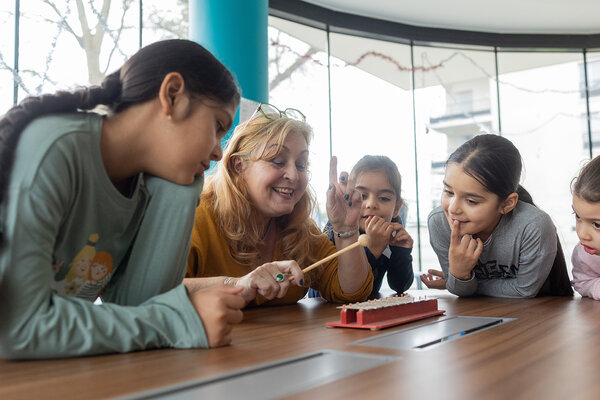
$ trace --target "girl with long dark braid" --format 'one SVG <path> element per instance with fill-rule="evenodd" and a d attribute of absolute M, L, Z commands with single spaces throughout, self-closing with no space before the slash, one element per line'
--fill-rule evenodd
<path fill-rule="evenodd" d="M 106 77 L 101 86 L 28 98 L 7 112 L 0 123 L 0 356 L 13 359 L 52 358 L 166 347 L 188 348 L 221 346 L 230 342 L 232 325 L 241 321 L 244 302 L 237 289 L 223 286 L 205 290 L 186 290 L 183 283 L 195 210 L 203 183 L 203 172 L 223 154 L 219 143 L 231 126 L 241 96 L 231 73 L 205 48 L 188 40 L 169 40 L 151 44 L 135 54 L 119 70 Z M 105 113 L 93 112 L 99 106 L 105 106 Z M 92 304 L 100 295 L 102 305 Z"/>

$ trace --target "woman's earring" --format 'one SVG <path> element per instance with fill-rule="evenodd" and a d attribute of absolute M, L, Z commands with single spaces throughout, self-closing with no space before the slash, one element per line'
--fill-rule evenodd
<path fill-rule="evenodd" d="M 167 120 L 171 121 L 172 119 L 171 115 L 169 115 L 171 114 L 167 115 Z"/>

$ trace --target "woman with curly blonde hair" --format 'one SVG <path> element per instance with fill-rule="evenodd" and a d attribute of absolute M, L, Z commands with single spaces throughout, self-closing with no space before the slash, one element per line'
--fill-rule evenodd
<path fill-rule="evenodd" d="M 330 185 L 327 197 L 327 214 L 336 233 L 334 246 L 310 217 L 315 201 L 308 184 L 308 149 L 312 136 L 312 130 L 299 111 L 292 109 L 280 111 L 272 105 L 261 104 L 254 117 L 237 127 L 213 178 L 209 178 L 196 214 L 188 265 L 186 285 L 200 288 L 224 284 L 243 287 L 242 296 L 254 305 L 294 303 L 305 295 L 309 287 L 319 290 L 328 301 L 346 302 L 366 299 L 372 289 L 373 276 L 363 250 L 359 248 L 354 249 L 304 275 L 300 269 L 357 241 L 361 204 L 360 196 L 344 172 L 337 180 L 336 159 L 332 159 L 330 170 Z"/>

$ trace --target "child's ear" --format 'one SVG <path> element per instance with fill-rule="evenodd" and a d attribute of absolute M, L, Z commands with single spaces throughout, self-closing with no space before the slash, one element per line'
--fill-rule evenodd
<path fill-rule="evenodd" d="M 394 209 L 393 216 L 394 217 L 398 217 L 399 219 L 399 215 L 398 214 L 403 203 L 403 202 L 404 201 L 401 200 L 397 201 Z"/>
<path fill-rule="evenodd" d="M 516 192 L 512 192 L 500 205 L 500 213 L 502 214 L 506 214 L 513 210 L 516 206 L 518 201 L 518 195 Z"/>
<path fill-rule="evenodd" d="M 185 85 L 184 80 L 181 74 L 177 72 L 169 72 L 164 78 L 159 89 L 158 97 L 162 111 L 166 117 L 171 117 L 174 113 L 174 109 L 178 98 L 185 93 Z"/>

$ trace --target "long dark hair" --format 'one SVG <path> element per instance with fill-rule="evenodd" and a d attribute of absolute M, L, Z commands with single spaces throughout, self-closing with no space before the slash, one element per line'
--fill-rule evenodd
<path fill-rule="evenodd" d="M 522 168 L 522 160 L 519 152 L 512 142 L 501 136 L 490 134 L 483 134 L 475 137 L 466 142 L 450 155 L 446 164 L 453 163 L 460 164 L 465 172 L 476 180 L 492 193 L 496 194 L 502 202 L 512 193 L 517 193 L 520 200 L 535 206 L 531 195 L 519 184 Z M 557 235 L 557 252 L 548 278 L 550 289 L 549 295 L 571 296 L 573 293 L 569 279 L 564 255 L 560 241 Z"/>
<path fill-rule="evenodd" d="M 107 76 L 100 85 L 84 88 L 71 92 L 65 91 L 33 97 L 29 97 L 11 108 L 0 121 L 0 203 L 6 200 L 6 194 L 14 160 L 15 151 L 22 131 L 34 119 L 47 114 L 73 112 L 80 110 L 90 110 L 99 105 L 106 105 L 111 112 L 118 113 L 133 105 L 142 103 L 156 98 L 164 77 L 170 72 L 179 72 L 184 79 L 186 89 L 189 93 L 202 98 L 206 98 L 227 104 L 238 105 L 240 98 L 238 86 L 229 70 L 207 50 L 197 43 L 187 40 L 174 39 L 156 42 L 141 49 L 135 54 L 118 70 Z M 0 222 L 0 245 L 3 238 L 3 223 Z"/>

